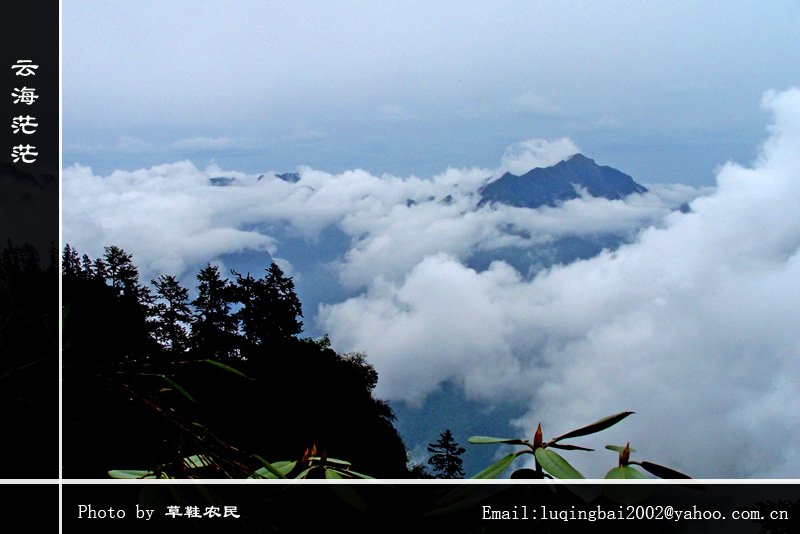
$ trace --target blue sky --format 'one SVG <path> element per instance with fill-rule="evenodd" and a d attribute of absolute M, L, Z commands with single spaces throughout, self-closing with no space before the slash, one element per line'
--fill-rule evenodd
<path fill-rule="evenodd" d="M 749 162 L 764 134 L 765 115 L 758 105 L 765 90 L 783 90 L 798 82 L 800 58 L 796 35 L 800 6 L 797 2 L 451 2 L 188 1 L 117 3 L 83 0 L 63 3 L 63 165 L 78 163 L 102 174 L 188 159 L 202 169 L 212 161 L 227 169 L 245 172 L 288 171 L 304 164 L 331 172 L 362 168 L 376 174 L 429 177 L 450 167 L 495 167 L 508 145 L 534 138 L 568 138 L 597 162 L 622 169 L 641 182 L 713 183 L 714 169 L 729 160 Z"/>

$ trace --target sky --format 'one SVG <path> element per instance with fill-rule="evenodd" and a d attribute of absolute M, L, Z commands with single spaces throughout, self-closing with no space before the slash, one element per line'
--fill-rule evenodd
<path fill-rule="evenodd" d="M 328 334 L 337 351 L 364 351 L 381 376 L 376 394 L 391 401 L 422 403 L 446 382 L 456 384 L 468 399 L 527 406 L 509 425 L 529 439 L 540 421 L 549 438 L 618 411 L 637 413 L 583 446 L 632 443 L 638 457 L 705 478 L 800 478 L 800 218 L 800 59 L 794 31 L 800 12 L 795 3 L 709 5 L 693 2 L 474 4 L 409 4 L 384 10 L 377 3 L 240 3 L 240 10 L 209 2 L 128 6 L 76 2 L 63 6 L 63 240 L 95 258 L 110 243 L 131 252 L 144 280 L 166 273 L 189 279 L 209 261 L 248 250 L 267 250 L 300 287 L 306 275 L 287 251 L 289 238 L 315 245 L 330 227 L 344 235 L 345 250 L 323 265 L 346 295 L 307 311 L 306 320 Z M 478 189 L 494 176 L 557 163 L 576 151 L 630 174 L 650 191 L 614 201 L 587 196 L 537 210 L 479 204 Z M 523 274 L 502 261 L 478 271 L 467 264 L 474 253 L 533 248 L 565 236 L 607 235 L 623 236 L 626 244 L 586 260 Z M 301 173 L 294 185 L 274 176 L 289 169 Z M 236 178 L 230 187 L 211 186 L 211 177 Z"/>
<path fill-rule="evenodd" d="M 492 167 L 508 146 L 534 138 L 570 138 L 596 160 L 624 170 L 643 183 L 677 182 L 695 185 L 712 185 L 715 170 L 727 161 L 751 161 L 762 138 L 765 117 L 758 104 L 765 89 L 786 89 L 796 83 L 800 54 L 795 35 L 800 8 L 796 1 L 752 2 L 639 1 L 635 2 L 426 2 L 192 1 L 117 3 L 81 0 L 63 4 L 63 164 L 81 163 L 104 175 L 116 169 L 130 170 L 187 159 L 203 169 L 211 162 L 242 172 L 290 171 L 303 164 L 335 173 L 360 168 L 372 173 L 429 178 L 449 167 Z"/>

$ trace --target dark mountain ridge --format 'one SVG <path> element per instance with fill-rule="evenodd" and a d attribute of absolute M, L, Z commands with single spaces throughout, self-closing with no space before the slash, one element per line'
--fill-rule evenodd
<path fill-rule="evenodd" d="M 634 181 L 630 176 L 614 168 L 596 165 L 595 161 L 581 154 L 576 154 L 552 166 L 544 168 L 535 168 L 521 176 L 507 173 L 479 190 L 482 197 L 480 205 L 490 202 L 498 202 L 518 207 L 535 208 L 544 205 L 553 207 L 559 203 L 580 197 L 579 190 L 584 188 L 591 196 L 617 200 L 634 193 L 645 193 L 647 189 Z"/>

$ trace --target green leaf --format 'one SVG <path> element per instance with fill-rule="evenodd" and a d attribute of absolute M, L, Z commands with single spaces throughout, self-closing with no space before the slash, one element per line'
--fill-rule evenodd
<path fill-rule="evenodd" d="M 507 469 L 516 457 L 518 455 L 511 453 L 502 458 L 497 462 L 488 467 L 472 477 L 472 479 L 494 479 Z"/>
<path fill-rule="evenodd" d="M 333 458 L 327 457 L 324 462 L 326 465 L 330 464 L 348 467 L 352 464 L 346 461 Z M 311 456 L 307 459 L 310 461 L 320 461 L 323 459 L 318 456 Z"/>
<path fill-rule="evenodd" d="M 539 448 L 534 451 L 536 459 L 543 469 L 555 477 L 561 479 L 582 479 L 586 478 L 572 466 L 562 457 L 556 453 L 545 448 Z"/>
<path fill-rule="evenodd" d="M 144 470 L 112 470 L 107 472 L 111 478 L 120 479 L 153 479 L 157 478 L 152 471 Z M 159 478 L 168 478 L 163 472 Z"/>
<path fill-rule="evenodd" d="M 626 411 L 599 420 L 591 424 L 572 431 L 553 439 L 553 443 L 571 437 L 577 437 L 596 433 L 612 426 L 633 413 L 632 411 Z"/>
<path fill-rule="evenodd" d="M 264 467 L 265 468 L 260 468 L 252 472 L 247 478 L 250 479 L 277 479 L 278 477 L 274 475 L 271 471 Z"/>
<path fill-rule="evenodd" d="M 514 439 L 498 438 L 483 436 L 473 436 L 467 440 L 469 443 L 476 444 L 506 443 L 507 444 L 522 445 L 527 443 L 523 440 L 519 439 Z"/>
<path fill-rule="evenodd" d="M 652 474 L 663 479 L 690 479 L 693 478 L 680 472 L 674 470 L 670 468 L 649 462 L 644 461 L 642 462 L 635 462 L 640 466 Z"/>
<path fill-rule="evenodd" d="M 195 399 L 185 390 L 170 378 L 164 375 L 158 375 L 174 389 L 180 393 L 190 401 L 193 403 L 196 403 Z"/>
<path fill-rule="evenodd" d="M 606 445 L 605 448 L 609 450 L 621 453 L 624 451 L 625 447 L 623 446 L 610 445 Z M 636 449 L 630 448 L 629 450 L 631 453 L 636 452 Z"/>
<path fill-rule="evenodd" d="M 233 368 L 229 366 L 216 361 L 205 359 L 203 360 L 197 360 L 200 362 L 207 363 L 214 366 L 224 370 L 228 372 L 250 380 L 254 380 L 252 378 Z"/>
<path fill-rule="evenodd" d="M 297 479 L 305 479 L 309 473 L 312 468 L 310 467 L 308 468 L 295 477 Z"/>
<path fill-rule="evenodd" d="M 564 450 L 575 450 L 590 451 L 594 451 L 594 449 L 580 446 L 565 444 L 561 444 L 553 443 L 548 447 Z"/>
<path fill-rule="evenodd" d="M 328 479 L 333 479 L 340 480 L 344 478 L 334 469 L 325 469 L 325 478 Z"/>
<path fill-rule="evenodd" d="M 271 464 L 259 456 L 254 454 L 252 456 L 263 465 L 269 474 L 261 472 L 261 469 L 256 471 L 257 474 L 266 478 L 277 478 L 282 479 L 286 478 L 286 474 L 294 468 L 295 462 L 279 462 L 280 466 Z M 270 473 L 273 476 L 269 476 Z"/>
<path fill-rule="evenodd" d="M 646 479 L 646 476 L 641 473 L 628 464 L 624 466 L 618 467 L 612 469 L 606 474 L 605 479 Z"/>
<path fill-rule="evenodd" d="M 185 467 L 190 468 L 204 467 L 213 465 L 211 459 L 206 456 L 202 455 L 194 455 L 183 459 L 183 463 Z"/>
<path fill-rule="evenodd" d="M 292 471 L 295 467 L 297 463 L 296 461 L 280 461 L 276 462 L 271 462 L 272 466 L 278 469 L 282 473 L 287 474 Z"/>

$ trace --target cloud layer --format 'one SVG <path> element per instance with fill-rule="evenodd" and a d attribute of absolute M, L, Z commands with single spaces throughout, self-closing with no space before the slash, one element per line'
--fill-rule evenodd
<path fill-rule="evenodd" d="M 648 184 L 649 193 L 619 201 L 583 197 L 554 208 L 478 207 L 477 189 L 506 170 L 520 174 L 535 166 L 549 165 L 578 150 L 570 139 L 524 141 L 508 148 L 497 169 L 449 169 L 431 178 L 376 176 L 358 169 L 335 175 L 303 166 L 298 183 L 285 182 L 270 172 L 261 177 L 182 162 L 101 177 L 79 164 L 64 170 L 63 236 L 82 253 L 101 255 L 103 245 L 117 244 L 133 255 L 144 277 L 192 272 L 220 255 L 261 248 L 280 258 L 283 239 L 301 238 L 313 243 L 331 225 L 350 238 L 350 245 L 334 264 L 340 282 L 356 296 L 320 307 L 317 321 L 339 351 L 364 350 L 380 372 L 379 395 L 418 402 L 446 380 L 462 385 L 468 397 L 494 402 L 525 399 L 531 411 L 516 422 L 522 435 L 531 436 L 539 420 L 552 436 L 617 411 L 634 410 L 638 414 L 604 434 L 593 445 L 630 441 L 641 457 L 705 477 L 800 477 L 800 440 L 795 431 L 800 418 L 800 217 L 800 90 L 766 94 L 763 105 L 775 116 L 760 156 L 749 169 L 729 162 L 719 170 L 715 191 L 698 191 L 686 186 Z M 565 236 L 622 235 L 629 244 L 589 259 L 527 275 L 500 261 L 480 272 L 467 266 L 474 253 L 514 249 L 526 250 Z M 235 178 L 229 187 L 211 185 L 214 177 Z M 691 210 L 676 211 L 687 200 Z M 763 463 L 765 448 L 772 463 Z"/>
<path fill-rule="evenodd" d="M 633 410 L 638 414 L 596 440 L 594 446 L 629 441 L 649 460 L 670 465 L 699 477 L 800 477 L 800 437 L 795 433 L 800 417 L 800 217 L 800 90 L 766 94 L 763 105 L 776 116 L 760 156 L 750 169 L 729 162 L 718 172 L 716 193 L 693 200 L 689 213 L 673 212 L 659 224 L 642 231 L 635 242 L 589 260 L 552 268 L 528 281 L 502 263 L 480 274 L 464 266 L 456 256 L 441 253 L 424 257 L 400 281 L 375 280 L 364 295 L 324 308 L 322 317 L 335 345 L 366 350 L 382 374 L 381 392 L 391 398 L 418 399 L 446 378 L 463 384 L 468 396 L 489 399 L 527 395 L 531 411 L 516 422 L 524 436 L 532 436 L 539 421 L 553 436 L 618 411 Z M 593 202 L 580 202 L 583 211 Z"/>
<path fill-rule="evenodd" d="M 76 164 L 63 170 L 63 233 L 66 241 L 92 256 L 101 255 L 103 246 L 113 242 L 135 255 L 145 277 L 171 271 L 178 275 L 221 255 L 250 250 L 266 250 L 280 255 L 280 238 L 292 237 L 314 241 L 326 227 L 335 226 L 351 238 L 353 244 L 338 264 L 341 283 L 353 289 L 365 288 L 377 277 L 399 280 L 428 255 L 444 252 L 463 258 L 474 250 L 513 246 L 522 247 L 563 233 L 632 232 L 664 217 L 682 202 L 698 194 L 692 187 L 656 186 L 653 194 L 617 203 L 588 198 L 566 203 L 561 209 L 522 210 L 517 208 L 477 209 L 477 190 L 491 178 L 499 176 L 508 167 L 525 163 L 547 165 L 578 150 L 568 138 L 552 142 L 536 139 L 510 146 L 499 169 L 449 169 L 431 178 L 376 176 L 359 169 L 335 175 L 306 167 L 299 168 L 300 180 L 293 184 L 280 179 L 272 171 L 259 176 L 224 170 L 213 164 L 201 171 L 188 160 L 134 171 L 116 171 L 107 176 L 96 176 L 90 168 Z M 213 186 L 212 178 L 227 178 L 228 187 Z"/>

